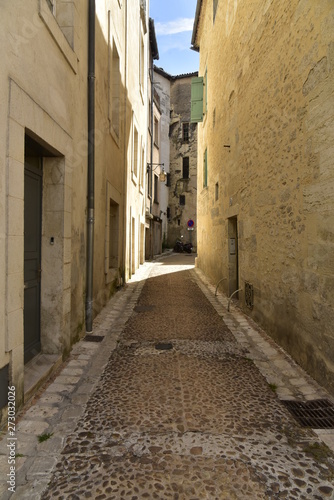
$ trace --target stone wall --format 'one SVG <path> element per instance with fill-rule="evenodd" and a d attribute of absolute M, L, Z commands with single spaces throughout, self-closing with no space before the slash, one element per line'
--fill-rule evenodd
<path fill-rule="evenodd" d="M 170 100 L 171 104 L 170 127 L 170 184 L 169 201 L 170 215 L 168 229 L 168 246 L 173 247 L 177 239 L 182 239 L 183 242 L 191 242 L 196 250 L 197 243 L 197 192 L 196 188 L 197 184 L 197 124 L 190 124 L 190 111 L 191 79 L 193 75 L 181 75 L 172 79 Z M 183 166 L 184 158 L 189 158 L 189 175 L 185 179 L 183 176 Z M 188 139 L 184 138 L 183 126 L 189 124 Z M 194 220 L 194 226 L 193 230 L 189 230 L 187 224 L 189 220 Z"/>
<path fill-rule="evenodd" d="M 237 1 L 219 2 L 215 20 L 213 20 L 212 3 L 203 0 L 195 42 L 200 48 L 200 75 L 207 73 L 207 110 L 199 127 L 198 178 L 203 176 L 203 156 L 206 148 L 208 161 L 208 187 L 198 186 L 198 265 L 216 283 L 224 277 L 223 288 L 226 293 L 232 293 L 234 286 L 242 289 L 239 302 L 245 311 L 258 322 L 314 377 L 334 393 L 334 303 L 332 292 L 334 285 L 334 146 L 334 7 L 331 1 L 318 2 L 293 0 L 271 1 Z M 254 303 L 251 309 L 245 305 L 245 281 L 254 288 Z M 230 236 L 235 225 L 238 234 Z"/>

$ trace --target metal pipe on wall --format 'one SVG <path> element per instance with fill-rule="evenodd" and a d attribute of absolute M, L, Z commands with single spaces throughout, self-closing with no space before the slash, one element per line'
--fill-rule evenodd
<path fill-rule="evenodd" d="M 153 59 L 152 57 L 150 73 L 151 81 L 151 107 L 150 111 L 151 117 L 151 131 L 150 154 L 150 211 L 151 216 L 152 214 L 153 190 L 153 153 L 154 135 L 153 137 L 154 131 L 154 112 L 153 114 L 154 106 L 154 76 Z M 153 247 L 153 232 L 154 224 L 152 219 L 150 219 L 150 258 L 152 259 L 154 254 Z"/>
<path fill-rule="evenodd" d="M 94 209 L 95 201 L 94 197 L 95 185 L 95 97 L 95 0 L 89 0 L 88 11 L 88 69 L 88 160 L 87 183 L 87 247 L 86 276 L 86 332 L 92 332 L 93 312 L 92 308 L 93 302 L 93 267 L 94 245 Z"/>

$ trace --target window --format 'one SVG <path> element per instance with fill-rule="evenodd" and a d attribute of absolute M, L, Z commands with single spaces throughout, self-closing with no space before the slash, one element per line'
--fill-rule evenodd
<path fill-rule="evenodd" d="M 155 203 L 159 203 L 159 178 L 158 176 L 154 174 L 154 201 Z"/>
<path fill-rule="evenodd" d="M 145 151 L 143 146 L 142 145 L 141 156 L 140 172 L 140 176 L 139 183 L 140 186 L 143 190 L 144 181 L 144 177 L 145 159 Z"/>
<path fill-rule="evenodd" d="M 152 133 L 151 114 L 151 100 L 149 97 L 148 106 L 148 129 L 150 134 Z"/>
<path fill-rule="evenodd" d="M 191 123 L 203 122 L 203 90 L 204 82 L 203 77 L 192 78 L 191 85 Z"/>
<path fill-rule="evenodd" d="M 111 185 L 107 180 L 106 191 L 106 208 L 105 231 L 105 283 L 108 284 L 112 282 L 119 277 L 119 254 L 120 232 L 120 214 L 121 196 L 119 192 L 111 186 Z"/>
<path fill-rule="evenodd" d="M 140 44 L 139 63 L 139 81 L 142 92 L 144 91 L 144 76 L 145 70 L 144 72 L 145 66 L 145 55 L 144 40 L 142 32 L 140 32 Z"/>
<path fill-rule="evenodd" d="M 213 0 L 213 23 L 215 22 L 216 12 L 217 12 L 218 0 Z"/>
<path fill-rule="evenodd" d="M 169 206 L 167 208 L 167 219 L 170 219 L 171 217 L 171 210 Z"/>
<path fill-rule="evenodd" d="M 56 4 L 56 0 L 47 0 L 47 3 L 53 15 L 55 15 Z"/>
<path fill-rule="evenodd" d="M 180 195 L 179 200 L 179 204 L 183 206 L 185 206 L 185 195 Z"/>
<path fill-rule="evenodd" d="M 182 178 L 184 179 L 188 179 L 189 177 L 189 157 L 183 157 L 182 162 Z"/>
<path fill-rule="evenodd" d="M 169 173 L 167 173 L 166 184 L 167 187 L 170 187 L 171 185 L 171 174 Z"/>
<path fill-rule="evenodd" d="M 120 70 L 120 61 L 118 52 L 115 44 L 113 41 L 110 70 L 111 70 L 110 81 L 109 111 L 109 118 L 112 129 L 118 139 L 120 135 L 120 83 L 121 79 Z"/>
<path fill-rule="evenodd" d="M 138 175 L 138 156 L 139 158 L 138 151 L 138 132 L 136 127 L 134 124 L 133 143 L 133 156 L 132 167 L 132 171 L 135 177 L 139 176 Z"/>
<path fill-rule="evenodd" d="M 109 216 L 109 269 L 114 268 L 118 268 L 118 242 L 119 226 L 118 228 L 119 220 L 119 205 L 110 199 Z"/>
<path fill-rule="evenodd" d="M 215 187 L 215 201 L 217 201 L 219 197 L 219 184 L 220 183 L 216 182 Z"/>
<path fill-rule="evenodd" d="M 207 149 L 206 149 L 204 154 L 203 163 L 203 188 L 207 187 L 208 183 L 208 173 L 207 156 Z"/>
<path fill-rule="evenodd" d="M 183 123 L 182 126 L 182 138 L 183 142 L 189 142 L 189 123 Z"/>
<path fill-rule="evenodd" d="M 40 16 L 45 23 L 60 49 L 76 73 L 77 58 L 74 54 L 68 58 L 69 53 L 66 48 L 64 50 L 63 40 L 57 33 L 57 28 L 59 28 L 73 51 L 74 49 L 74 27 L 76 11 L 73 1 L 68 1 L 46 0 L 46 4 L 51 12 L 51 19 L 53 16 L 53 20 L 49 19 L 48 13 L 44 10 L 44 2 L 39 1 L 39 12 Z M 75 58 L 75 67 L 73 67 L 72 60 L 73 55 Z M 37 25 L 34 24 L 34 28 L 32 25 L 32 29 L 36 29 Z M 56 23 L 53 22 L 54 19 Z"/>
<path fill-rule="evenodd" d="M 154 143 L 158 148 L 159 146 L 159 122 L 157 118 L 155 116 L 154 119 Z"/>

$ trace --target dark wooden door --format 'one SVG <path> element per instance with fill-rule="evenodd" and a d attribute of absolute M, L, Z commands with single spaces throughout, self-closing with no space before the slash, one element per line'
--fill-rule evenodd
<path fill-rule="evenodd" d="M 33 158 L 25 158 L 24 193 L 24 362 L 26 363 L 41 351 L 40 332 L 40 306 L 41 272 L 41 233 L 42 225 L 41 221 L 42 201 L 42 158 L 35 157 Z"/>

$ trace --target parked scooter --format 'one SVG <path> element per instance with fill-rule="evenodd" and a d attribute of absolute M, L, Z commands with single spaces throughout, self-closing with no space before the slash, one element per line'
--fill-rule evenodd
<path fill-rule="evenodd" d="M 178 239 L 174 247 L 174 251 L 178 253 L 184 253 L 182 252 L 191 253 L 192 251 L 193 246 L 190 242 L 188 243 L 184 243 L 180 240 Z"/>

